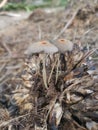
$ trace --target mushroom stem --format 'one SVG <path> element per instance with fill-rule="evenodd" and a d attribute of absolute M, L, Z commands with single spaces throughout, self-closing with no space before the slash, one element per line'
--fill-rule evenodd
<path fill-rule="evenodd" d="M 43 55 L 43 60 L 42 58 L 43 66 L 43 78 L 44 84 L 46 89 L 48 89 L 47 80 L 46 72 L 46 68 L 45 61 L 46 55 Z"/>

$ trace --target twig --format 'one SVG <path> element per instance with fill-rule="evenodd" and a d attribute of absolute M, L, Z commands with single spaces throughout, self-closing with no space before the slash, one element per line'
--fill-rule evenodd
<path fill-rule="evenodd" d="M 56 84 L 58 79 L 59 73 L 59 69 L 60 61 L 58 56 L 57 66 L 56 75 L 56 79 L 55 84 Z"/>
<path fill-rule="evenodd" d="M 12 125 L 9 125 L 8 130 L 12 130 Z"/>
<path fill-rule="evenodd" d="M 11 66 L 7 66 L 6 69 L 8 70 L 12 70 L 16 69 L 21 68 L 22 64 L 17 64 L 19 65 Z"/>
<path fill-rule="evenodd" d="M 0 63 L 6 63 L 10 61 L 10 59 L 0 59 Z"/>
<path fill-rule="evenodd" d="M 12 73 L 12 72 L 7 71 L 0 79 L 0 83 L 1 82 L 7 77 L 9 78 Z"/>
<path fill-rule="evenodd" d="M 12 54 L 11 50 L 9 48 L 6 44 L 6 43 L 3 42 L 2 44 L 3 46 L 9 54 L 10 56 Z"/>
<path fill-rule="evenodd" d="M 12 60 L 17 60 L 21 59 L 19 60 L 26 58 L 26 56 L 18 56 L 20 55 L 15 56 L 11 55 L 12 56 L 7 56 L 2 58 L 2 60 L 0 57 L 0 63 L 1 63 L 5 62 L 4 63 L 8 62 Z"/>
<path fill-rule="evenodd" d="M 74 120 L 72 118 L 72 122 L 81 129 L 83 130 L 87 130 L 87 129 L 83 127 Z"/>
<path fill-rule="evenodd" d="M 60 98 L 60 103 L 62 101 L 62 97 L 63 98 L 65 93 L 73 88 L 73 87 L 82 82 L 80 79 L 79 81 L 77 81 L 73 84 L 64 89 L 65 90 L 61 93 Z"/>
<path fill-rule="evenodd" d="M 14 13 L 4 12 L 0 12 L 0 15 L 4 15 L 2 16 L 6 15 L 4 16 L 15 17 L 21 17 L 23 15 Z"/>
<path fill-rule="evenodd" d="M 79 63 L 76 63 L 72 69 L 73 70 L 79 65 L 88 57 L 94 53 L 98 48 L 94 49 L 93 49 L 85 54 L 78 62 Z"/>
<path fill-rule="evenodd" d="M 58 59 L 56 59 L 54 63 L 49 76 L 48 83 L 49 83 L 53 73 L 53 71 L 56 65 Z"/>
<path fill-rule="evenodd" d="M 76 16 L 79 9 L 80 8 L 78 8 L 75 13 L 74 13 L 72 17 L 67 23 L 65 26 L 57 36 L 55 36 L 53 40 L 55 40 L 59 38 L 62 34 L 63 32 L 64 34 L 64 32 L 72 23 L 75 17 Z"/>
<path fill-rule="evenodd" d="M 4 63 L 0 68 L 0 74 L 1 72 L 6 65 L 6 63 Z"/>
<path fill-rule="evenodd" d="M 0 127 L 2 127 L 6 126 L 11 123 L 15 121 L 19 120 L 19 119 L 24 117 L 30 115 L 30 113 L 23 115 L 12 119 L 7 121 L 4 121 L 4 122 L 0 124 Z"/>
<path fill-rule="evenodd" d="M 50 113 L 56 102 L 58 96 L 57 94 L 54 98 L 54 101 L 53 99 L 49 106 L 48 112 L 46 116 L 46 122 L 48 118 Z"/>
<path fill-rule="evenodd" d="M 1 8 L 6 4 L 8 0 L 3 0 L 0 4 L 0 8 Z"/>
<path fill-rule="evenodd" d="M 83 58 L 84 59 L 85 59 L 94 53 L 97 49 L 96 47 L 95 49 L 93 49 L 85 54 Z"/>
<path fill-rule="evenodd" d="M 91 31 L 95 29 L 95 27 L 94 27 L 92 28 L 91 28 L 85 32 L 84 33 L 81 38 L 82 40 L 85 36 L 86 35 L 91 32 Z"/>

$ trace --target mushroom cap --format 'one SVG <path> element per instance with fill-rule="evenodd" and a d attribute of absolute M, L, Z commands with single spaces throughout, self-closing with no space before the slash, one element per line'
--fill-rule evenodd
<path fill-rule="evenodd" d="M 73 47 L 73 43 L 70 41 L 66 39 L 60 39 L 56 40 L 55 44 L 54 42 L 55 46 L 59 49 L 59 51 L 63 53 L 67 51 L 72 51 Z"/>
<path fill-rule="evenodd" d="M 43 51 L 41 47 L 39 47 L 39 42 L 35 42 L 37 43 L 30 44 L 26 51 L 24 52 L 26 55 L 30 55 L 35 53 L 39 53 Z"/>
<path fill-rule="evenodd" d="M 54 45 L 52 44 L 48 41 L 41 41 L 40 44 L 42 47 L 44 52 L 46 53 L 53 54 L 57 52 L 58 52 L 58 48 Z"/>
<path fill-rule="evenodd" d="M 39 41 L 41 42 L 37 42 L 30 45 L 25 52 L 25 54 L 30 55 L 35 53 L 39 53 L 42 52 L 52 54 L 58 52 L 58 48 L 54 45 L 47 41 Z"/>

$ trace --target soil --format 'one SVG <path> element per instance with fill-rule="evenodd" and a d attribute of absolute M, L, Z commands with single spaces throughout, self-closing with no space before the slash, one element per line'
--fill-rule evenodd
<path fill-rule="evenodd" d="M 73 8 L 61 9 L 61 10 L 49 13 L 41 9 L 34 10 L 31 14 L 27 14 L 21 13 L 23 15 L 21 17 L 17 18 L 6 16 L 0 16 L 1 20 L 0 21 L 0 82 L 0 129 L 3 130 L 36 130 L 90 130 L 98 130 L 98 5 L 86 5 L 78 9 Z M 48 41 L 52 43 L 59 41 L 56 39 L 66 39 L 72 42 L 74 45 L 72 52 L 66 52 L 64 55 L 60 52 L 56 54 L 52 55 L 46 55 L 45 61 L 46 63 L 46 74 L 45 74 L 43 58 L 44 54 L 40 53 L 32 55 L 32 53 L 28 55 L 25 54 L 26 50 L 28 50 L 28 47 L 32 47 L 33 43 L 41 41 Z M 45 84 L 46 78 L 52 73 L 49 83 Z M 65 30 L 65 28 L 68 23 L 68 26 Z M 59 55 L 59 61 L 57 60 Z M 36 70 L 36 66 L 39 65 Z"/>

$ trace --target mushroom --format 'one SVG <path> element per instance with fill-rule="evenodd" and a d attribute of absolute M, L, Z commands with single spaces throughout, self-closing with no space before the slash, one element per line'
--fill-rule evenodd
<path fill-rule="evenodd" d="M 60 54 L 58 58 L 57 69 L 58 70 L 58 66 L 59 67 L 61 68 L 61 71 L 66 71 L 67 67 L 66 69 L 66 65 L 65 55 L 66 51 L 68 55 L 69 54 L 70 57 L 70 54 L 73 49 L 73 43 L 70 41 L 66 39 L 61 38 L 63 39 L 58 39 L 53 41 L 53 44 L 57 47 L 60 52 Z M 56 73 L 56 81 L 57 83 L 58 75 L 58 71 L 57 71 L 56 70 L 57 75 Z M 60 62 L 59 60 L 60 58 Z"/>
<path fill-rule="evenodd" d="M 50 55 L 50 57 L 52 53 L 52 55 L 57 52 L 58 52 L 58 48 L 54 45 L 52 44 L 48 41 L 39 41 L 41 42 L 37 42 L 30 45 L 24 53 L 25 54 L 29 56 L 33 54 L 39 54 L 40 54 L 40 55 L 39 55 L 41 59 L 43 56 L 42 57 L 41 54 L 43 55 L 43 53 L 46 53 Z"/>
<path fill-rule="evenodd" d="M 41 42 L 43 49 L 44 53 L 43 62 L 43 78 L 46 89 L 47 87 L 47 82 L 46 69 L 46 62 L 45 62 L 47 58 L 47 54 L 51 54 L 50 55 L 55 53 L 58 52 L 58 48 L 49 42 L 47 41 L 43 41 Z M 55 63 L 57 62 L 55 62 L 52 68 L 49 76 L 48 82 L 48 84 L 51 78 L 52 73 L 55 66 Z M 46 54 L 45 55 L 45 53 L 46 53 Z"/>
<path fill-rule="evenodd" d="M 47 87 L 47 83 L 46 68 L 46 60 L 48 55 L 52 54 L 52 55 L 57 52 L 58 52 L 58 48 L 54 45 L 52 44 L 48 41 L 41 41 L 30 45 L 28 48 L 25 52 L 25 54 L 29 55 L 38 53 L 39 54 L 40 52 L 40 55 L 41 53 L 40 58 L 42 58 L 43 66 L 43 78 L 46 89 Z"/>
<path fill-rule="evenodd" d="M 72 51 L 73 47 L 73 43 L 70 41 L 66 39 L 59 39 L 55 41 L 54 40 L 54 45 L 58 48 L 61 53 L 65 53 L 67 51 Z"/>
<path fill-rule="evenodd" d="M 41 42 L 37 42 L 30 45 L 25 52 L 26 55 L 30 55 L 36 53 L 44 52 L 50 54 L 52 54 L 58 52 L 58 48 L 54 45 L 47 41 L 39 41 Z"/>

